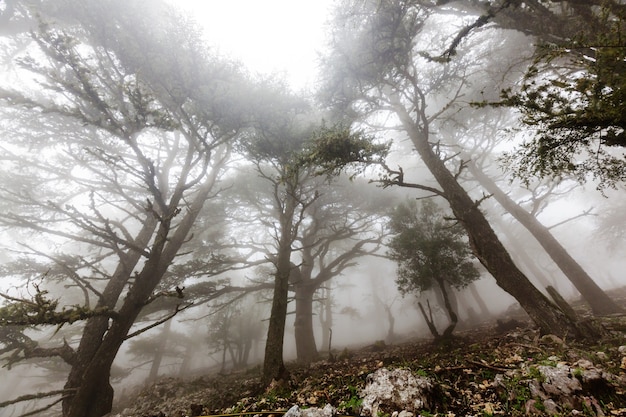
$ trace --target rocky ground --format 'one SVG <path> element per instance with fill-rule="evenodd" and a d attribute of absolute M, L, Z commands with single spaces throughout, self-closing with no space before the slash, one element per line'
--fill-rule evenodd
<path fill-rule="evenodd" d="M 386 345 L 380 342 L 359 349 L 336 352 L 336 357 L 323 359 L 308 366 L 289 365 L 290 381 L 263 390 L 259 383 L 259 368 L 226 375 L 214 375 L 186 381 L 170 378 L 159 381 L 133 398 L 132 405 L 122 404 L 113 416 L 154 417 L 198 416 L 250 412 L 274 412 L 279 415 L 296 405 L 302 410 L 293 415 L 307 417 L 315 410 L 324 415 L 361 415 L 377 417 L 453 416 L 626 416 L 626 317 L 602 318 L 602 324 L 610 331 L 607 338 L 590 343 L 561 339 L 552 335 L 541 336 L 524 321 L 493 324 L 459 333 L 457 338 L 444 346 L 436 346 L 426 341 L 412 341 L 395 345 Z"/>

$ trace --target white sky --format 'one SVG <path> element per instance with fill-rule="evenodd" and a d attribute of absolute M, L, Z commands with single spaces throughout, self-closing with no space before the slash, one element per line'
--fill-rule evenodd
<path fill-rule="evenodd" d="M 205 28 L 208 42 L 217 46 L 221 52 L 241 60 L 251 72 L 272 73 L 284 73 L 294 90 L 304 88 L 312 82 L 316 76 L 318 63 L 318 53 L 323 47 L 325 32 L 325 24 L 333 0 L 176 0 L 171 3 L 191 12 L 192 16 Z"/>

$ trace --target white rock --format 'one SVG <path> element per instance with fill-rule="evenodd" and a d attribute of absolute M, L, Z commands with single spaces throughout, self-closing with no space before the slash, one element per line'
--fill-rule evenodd
<path fill-rule="evenodd" d="M 301 417 L 302 413 L 300 409 L 297 405 L 293 405 L 284 415 L 284 417 Z"/>
<path fill-rule="evenodd" d="M 367 416 L 377 416 L 380 406 L 383 405 L 398 410 L 403 410 L 407 412 L 415 412 L 429 407 L 432 402 L 430 398 L 434 387 L 433 382 L 428 378 L 416 376 L 409 370 L 405 369 L 399 369 L 389 370 L 386 368 L 382 368 L 367 376 L 365 389 L 360 393 L 363 398 L 362 409 L 362 415 Z M 409 415 L 400 413 L 399 417 L 410 417 Z"/>

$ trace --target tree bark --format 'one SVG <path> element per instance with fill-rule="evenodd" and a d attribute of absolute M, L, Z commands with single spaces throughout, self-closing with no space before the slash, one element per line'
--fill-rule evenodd
<path fill-rule="evenodd" d="M 331 289 L 328 285 L 327 287 L 323 287 L 323 295 L 322 297 L 323 301 L 320 306 L 320 322 L 322 330 L 321 351 L 329 349 L 330 333 L 333 323 L 332 300 Z"/>
<path fill-rule="evenodd" d="M 457 314 L 455 310 L 452 306 L 448 292 L 446 288 L 446 284 L 443 279 L 438 279 L 437 282 L 440 291 L 443 298 L 444 306 L 447 312 L 450 322 L 442 334 L 442 338 L 447 338 L 451 336 L 458 322 L 458 318 Z"/>
<path fill-rule="evenodd" d="M 292 246 L 297 230 L 294 230 L 294 217 L 297 204 L 295 193 L 289 192 L 284 205 L 284 210 L 281 214 L 279 248 L 276 263 L 276 267 L 272 305 L 269 322 L 262 375 L 262 384 L 267 386 L 274 380 L 286 380 L 287 374 L 283 359 L 284 335 L 288 303 L 289 281 L 292 267 L 291 260 Z"/>
<path fill-rule="evenodd" d="M 384 307 L 386 313 L 387 319 L 389 325 L 387 335 L 384 341 L 388 344 L 392 344 L 396 338 L 395 333 L 395 318 L 392 311 L 391 306 L 385 304 Z"/>
<path fill-rule="evenodd" d="M 318 357 L 318 352 L 316 346 L 313 328 L 313 297 L 315 293 L 315 287 L 308 285 L 295 285 L 295 321 L 294 325 L 297 359 L 301 363 L 310 363 Z"/>
<path fill-rule="evenodd" d="M 92 358 L 87 362 L 82 370 L 79 387 L 65 387 L 78 389 L 70 400 L 68 406 L 64 412 L 64 417 L 101 417 L 112 409 L 113 391 L 109 381 L 111 366 L 130 329 L 138 316 L 145 303 L 160 280 L 173 258 L 173 253 L 171 258 L 162 255 L 149 258 L 141 273 L 135 278 L 135 282 L 129 291 L 116 319 L 112 323 L 103 340 L 98 345 Z M 161 254 L 168 239 L 171 219 L 166 219 L 161 222 L 152 253 Z"/>
<path fill-rule="evenodd" d="M 497 284 L 516 299 L 538 327 L 542 334 L 554 334 L 561 337 L 570 336 L 583 338 L 589 336 L 585 334 L 539 291 L 516 266 L 479 208 L 477 203 L 473 201 L 446 166 L 444 161 L 436 154 L 428 140 L 428 125 L 418 126 L 402 105 L 396 102 L 394 108 L 419 155 L 442 189 L 442 195 L 448 202 L 456 218 L 462 223 L 468 234 L 473 253 L 496 280 Z M 422 113 L 421 118 L 427 118 Z"/>
<path fill-rule="evenodd" d="M 81 386 L 84 372 L 89 367 L 90 363 L 97 354 L 100 344 L 109 328 L 109 318 L 97 316 L 87 320 L 76 354 L 76 363 L 71 367 L 64 389 L 76 389 Z M 131 275 L 134 268 L 142 257 L 138 251 L 131 251 L 117 267 L 112 277 L 107 284 L 96 307 L 114 309 L 117 302 Z M 136 247 L 147 247 L 158 222 L 150 216 L 144 223 L 142 228 L 135 241 Z M 109 381 L 108 373 L 104 373 L 100 382 L 103 396 L 102 405 L 93 405 L 98 408 L 107 409 L 106 404 L 110 401 L 112 406 L 113 394 L 113 389 Z M 62 403 L 63 416 L 67 416 L 74 397 L 69 395 Z"/>
<path fill-rule="evenodd" d="M 550 257 L 580 293 L 590 306 L 595 315 L 605 315 L 624 312 L 595 282 L 580 265 L 564 248 L 546 227 L 509 197 L 506 193 L 502 191 L 494 181 L 482 172 L 474 163 L 470 161 L 467 168 L 478 182 L 517 220 L 533 235 Z"/>
<path fill-rule="evenodd" d="M 539 285 L 545 287 L 552 285 L 557 286 L 556 281 L 553 277 L 553 282 L 551 282 L 543 271 L 537 266 L 537 262 L 532 258 L 522 244 L 514 236 L 506 225 L 500 224 L 500 229 L 506 237 L 511 249 L 514 254 L 513 259 L 521 263 L 538 282 Z"/>
<path fill-rule="evenodd" d="M 418 306 L 424 318 L 431 333 L 436 340 L 440 338 L 440 336 L 437 329 L 433 319 L 432 310 L 430 304 L 427 299 L 428 313 L 428 315 L 426 312 L 421 302 L 418 302 Z"/>
<path fill-rule="evenodd" d="M 286 319 L 288 300 L 289 276 L 291 248 L 281 250 L 277 266 L 277 270 L 275 274 L 273 299 L 268 329 L 264 360 L 262 382 L 264 385 L 268 385 L 273 380 L 280 380 L 285 378 L 286 374 L 286 370 L 283 360 L 283 354 L 284 334 Z"/>

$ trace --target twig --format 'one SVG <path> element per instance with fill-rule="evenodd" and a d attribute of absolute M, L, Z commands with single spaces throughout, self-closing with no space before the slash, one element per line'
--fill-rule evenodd
<path fill-rule="evenodd" d="M 468 360 L 469 363 L 482 367 L 490 369 L 504 372 L 512 370 L 512 368 L 507 368 L 497 367 L 489 364 L 472 360 Z"/>
<path fill-rule="evenodd" d="M 159 320 L 152 324 L 136 331 L 126 336 L 123 340 L 127 340 L 140 334 L 145 332 L 166 322 L 171 319 L 179 313 L 194 305 L 195 304 L 191 303 L 186 305 L 182 308 L 180 308 L 180 305 L 177 305 L 175 311 L 171 314 L 160 320 Z"/>

